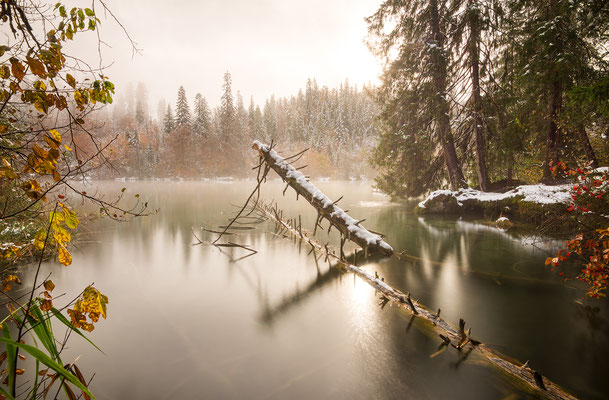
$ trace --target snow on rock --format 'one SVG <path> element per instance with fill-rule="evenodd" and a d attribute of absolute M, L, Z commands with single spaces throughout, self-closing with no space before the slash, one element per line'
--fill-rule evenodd
<path fill-rule="evenodd" d="M 505 230 L 509 229 L 512 225 L 510 219 L 504 216 L 500 216 L 495 222 L 496 227 L 500 229 Z"/>
<path fill-rule="evenodd" d="M 288 179 L 292 179 L 302 188 L 310 194 L 311 198 L 318 200 L 322 205 L 324 209 L 332 207 L 331 216 L 341 219 L 347 227 L 349 232 L 365 242 L 369 245 L 373 244 L 381 247 L 389 252 L 393 252 L 392 247 L 383 240 L 381 236 L 370 232 L 359 224 L 357 220 L 354 219 L 337 206 L 299 171 L 297 170 L 274 150 L 267 145 L 255 140 L 252 145 L 271 157 L 277 166 L 287 172 L 285 174 Z"/>
<path fill-rule="evenodd" d="M 470 188 L 462 189 L 454 192 L 449 190 L 438 190 L 433 192 L 424 200 L 419 203 L 417 207 L 425 209 L 426 203 L 441 195 L 454 197 L 457 201 L 458 206 L 462 206 L 464 201 L 471 200 L 477 200 L 483 202 L 500 201 L 510 198 L 521 197 L 522 201 L 543 204 L 569 203 L 571 199 L 569 190 L 571 185 L 561 185 L 551 186 L 540 184 L 536 185 L 523 185 L 505 193 L 484 192 Z"/>

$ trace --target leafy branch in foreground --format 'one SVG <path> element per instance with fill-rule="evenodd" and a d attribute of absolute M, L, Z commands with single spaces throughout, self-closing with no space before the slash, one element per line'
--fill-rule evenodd
<path fill-rule="evenodd" d="M 44 238 L 46 216 L 55 221 L 51 233 L 51 242 L 58 253 L 60 262 L 68 266 L 72 262 L 67 246 L 71 238 L 68 229 L 76 229 L 78 219 L 68 200 L 86 200 L 98 206 L 100 215 L 121 220 L 129 216 L 143 215 L 148 204 L 138 202 L 133 208 L 122 208 L 119 204 L 122 194 L 114 201 L 107 201 L 99 196 L 89 194 L 72 181 L 85 178 L 92 170 L 109 162 L 104 153 L 117 138 L 103 140 L 92 133 L 87 122 L 88 114 L 106 104 L 112 103 L 115 87 L 101 69 L 83 68 L 86 63 L 64 52 L 65 45 L 86 31 L 98 31 L 101 22 L 95 13 L 95 0 L 90 8 L 68 7 L 61 3 L 53 5 L 41 5 L 29 0 L 5 0 L 0 5 L 0 25 L 7 27 L 7 42 L 0 46 L 0 200 L 0 265 L 15 264 L 25 257 L 34 258 Z M 61 201 L 56 219 L 49 215 L 56 201 Z"/>
<path fill-rule="evenodd" d="M 0 340 L 5 346 L 5 350 L 0 356 L 0 366 L 6 359 L 8 367 L 1 373 L 7 376 L 2 383 L 6 388 L 0 387 L 0 396 L 11 399 L 18 397 L 16 381 L 18 376 L 25 374 L 25 369 L 18 368 L 19 359 L 26 359 L 20 350 L 29 354 L 35 361 L 35 369 L 33 373 L 33 385 L 26 388 L 27 398 L 36 398 L 41 394 L 46 397 L 54 383 L 58 381 L 69 399 L 76 398 L 70 384 L 81 390 L 86 399 L 94 398 L 88 388 L 88 384 L 77 366 L 73 363 L 64 364 L 60 356 L 70 336 L 71 332 L 75 332 L 95 346 L 79 329 L 90 331 L 94 329 L 93 323 L 98 322 L 100 315 L 106 318 L 108 298 L 90 285 L 75 299 L 62 308 L 67 308 L 74 303 L 73 309 L 67 309 L 71 322 L 53 305 L 55 284 L 47 278 L 41 285 L 37 285 L 45 250 L 51 243 L 51 236 L 59 246 L 64 238 L 60 237 L 66 235 L 58 220 L 66 222 L 66 214 L 57 212 L 60 205 L 56 205 L 47 228 L 44 239 L 40 238 L 42 244 L 41 252 L 32 287 L 29 293 L 29 298 L 24 304 L 10 294 L 14 284 L 21 284 L 20 278 L 15 275 L 8 275 L 4 280 L 1 293 L 7 300 L 6 304 L 10 312 L 9 316 L 1 321 L 3 336 Z M 53 319 L 67 328 L 62 342 L 58 341 L 52 326 Z M 12 336 L 10 324 L 17 330 L 16 339 Z M 27 344 L 24 339 L 31 339 L 34 345 Z M 40 363 L 48 368 L 40 372 Z M 62 253 L 60 249 L 60 262 L 67 264 L 62 258 Z"/>
<path fill-rule="evenodd" d="M 574 169 L 568 168 L 566 164 L 560 162 L 552 166 L 552 172 L 556 175 L 560 174 L 571 178 L 573 182 L 571 189 L 571 201 L 567 209 L 580 226 L 580 232 L 573 238 L 565 242 L 565 246 L 557 252 L 555 256 L 546 258 L 546 265 L 551 265 L 553 269 L 570 258 L 578 258 L 578 263 L 583 267 L 575 278 L 589 285 L 585 296 L 593 298 L 598 298 L 606 296 L 606 291 L 609 286 L 609 217 L 606 213 L 609 208 L 609 171 L 605 168 L 578 168 Z M 566 272 L 558 272 L 562 277 Z"/>

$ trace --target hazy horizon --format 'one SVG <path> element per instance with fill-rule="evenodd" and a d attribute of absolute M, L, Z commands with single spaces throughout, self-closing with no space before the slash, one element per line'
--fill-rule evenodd
<path fill-rule="evenodd" d="M 143 82 L 147 85 L 150 110 L 153 114 L 161 98 L 173 105 L 180 84 L 186 88 L 188 98 L 191 102 L 196 93 L 201 93 L 212 107 L 217 105 L 221 96 L 223 75 L 227 70 L 232 74 L 234 95 L 239 89 L 247 105 L 252 95 L 256 104 L 261 104 L 273 94 L 277 97 L 288 97 L 304 87 L 308 78 L 315 78 L 320 86 L 337 87 L 347 79 L 354 85 L 376 83 L 381 69 L 380 63 L 369 51 L 364 41 L 368 29 L 364 19 L 377 9 L 380 1 L 352 1 L 342 0 L 330 2 L 316 0 L 305 3 L 295 3 L 276 0 L 254 1 L 241 0 L 228 2 L 216 1 L 180 1 L 175 4 L 157 0 L 123 2 L 111 0 L 105 2 L 142 51 L 132 56 L 129 41 L 120 27 L 101 10 L 96 10 L 102 20 L 100 36 L 104 43 L 101 47 L 104 65 L 113 64 L 104 71 L 117 86 L 116 99 L 124 94 L 129 83 Z M 97 56 L 96 37 L 89 35 L 89 41 L 75 41 L 76 51 Z"/>

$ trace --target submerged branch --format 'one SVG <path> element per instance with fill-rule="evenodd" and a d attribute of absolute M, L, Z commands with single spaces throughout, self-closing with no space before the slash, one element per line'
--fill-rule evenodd
<path fill-rule="evenodd" d="M 467 347 L 461 362 L 473 351 L 496 367 L 527 384 L 530 390 L 544 398 L 562 400 L 574 400 L 575 397 L 567 393 L 560 387 L 544 377 L 537 371 L 529 367 L 527 363 L 518 365 L 512 360 L 479 341 L 471 338 L 471 327 L 466 333 L 464 319 L 460 320 L 458 329 L 452 326 L 440 317 L 440 310 L 434 312 L 410 297 L 410 293 L 406 294 L 390 286 L 380 277 L 350 263 L 325 245 L 318 242 L 299 227 L 292 226 L 282 218 L 279 210 L 275 207 L 257 204 L 257 208 L 268 217 L 273 220 L 280 229 L 289 233 L 290 237 L 302 240 L 310 246 L 314 252 L 325 255 L 326 259 L 332 258 L 336 261 L 336 265 L 347 271 L 353 272 L 381 293 L 386 305 L 385 299 L 403 308 L 415 317 L 419 317 L 429 323 L 442 340 L 441 347 L 442 352 L 449 343 L 460 352 Z"/>

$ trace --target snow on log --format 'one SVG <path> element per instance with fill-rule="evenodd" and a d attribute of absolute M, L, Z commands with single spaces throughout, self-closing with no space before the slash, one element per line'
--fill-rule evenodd
<path fill-rule="evenodd" d="M 346 213 L 324 194 L 311 183 L 302 173 L 295 168 L 268 145 L 255 140 L 252 147 L 259 152 L 260 156 L 267 164 L 271 168 L 301 196 L 305 198 L 318 212 L 319 215 L 318 220 L 324 218 L 328 220 L 330 224 L 340 231 L 343 236 L 359 245 L 364 251 L 378 253 L 390 256 L 393 254 L 393 248 L 383 240 L 381 236 L 373 233 L 364 228 L 359 221 L 354 219 Z"/>

